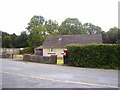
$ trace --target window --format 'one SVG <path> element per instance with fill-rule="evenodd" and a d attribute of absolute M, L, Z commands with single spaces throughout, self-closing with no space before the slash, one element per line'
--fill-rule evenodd
<path fill-rule="evenodd" d="M 55 54 L 55 49 L 51 48 L 50 47 L 48 54 Z"/>
<path fill-rule="evenodd" d="M 55 49 L 51 48 L 50 47 L 49 52 L 54 52 L 54 50 Z"/>

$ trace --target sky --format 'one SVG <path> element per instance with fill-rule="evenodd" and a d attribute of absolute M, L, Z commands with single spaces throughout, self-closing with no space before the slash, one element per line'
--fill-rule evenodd
<path fill-rule="evenodd" d="M 101 27 L 103 31 L 107 31 L 111 28 L 116 26 L 117 28 L 118 26 L 118 4 L 119 0 L 0 0 L 0 30 L 6 32 L 10 34 L 15 33 L 18 35 L 23 31 L 25 31 L 28 23 L 29 23 L 31 18 L 35 15 L 40 15 L 44 17 L 45 19 L 49 19 L 56 20 L 59 24 L 60 25 L 62 21 L 63 21 L 67 18 L 78 18 L 81 23 L 83 24 L 88 22 Z"/>

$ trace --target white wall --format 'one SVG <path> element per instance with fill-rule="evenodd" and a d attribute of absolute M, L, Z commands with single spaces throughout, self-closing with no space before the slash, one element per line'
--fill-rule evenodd
<path fill-rule="evenodd" d="M 57 55 L 57 57 L 63 57 L 63 48 L 54 48 L 54 52 L 56 53 L 49 53 L 49 49 L 51 48 L 43 48 L 43 56 L 46 56 Z"/>

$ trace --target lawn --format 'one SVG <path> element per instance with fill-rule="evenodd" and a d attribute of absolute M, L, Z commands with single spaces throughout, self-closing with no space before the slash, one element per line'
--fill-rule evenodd
<path fill-rule="evenodd" d="M 19 58 L 23 57 L 23 55 L 17 54 L 16 54 L 12 57 L 15 58 Z"/>
<path fill-rule="evenodd" d="M 62 63 L 63 65 L 63 59 L 58 59 L 57 62 L 57 64 L 61 65 Z"/>

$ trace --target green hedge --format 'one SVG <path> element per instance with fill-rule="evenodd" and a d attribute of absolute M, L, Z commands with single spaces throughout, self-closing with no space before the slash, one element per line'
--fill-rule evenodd
<path fill-rule="evenodd" d="M 34 50 L 34 48 L 28 47 L 24 48 L 22 49 L 24 50 L 20 50 L 20 54 L 33 54 Z"/>
<path fill-rule="evenodd" d="M 120 52 L 120 45 L 116 44 L 112 45 L 113 44 L 91 44 L 89 45 L 68 45 L 67 48 L 68 52 L 68 56 L 65 59 L 66 64 L 69 65 L 79 67 L 95 68 L 101 68 L 114 69 L 118 69 L 119 62 L 118 61 L 119 56 L 118 55 L 118 49 Z"/>

